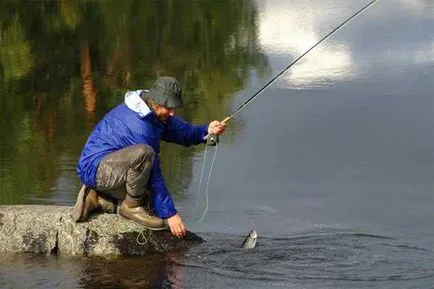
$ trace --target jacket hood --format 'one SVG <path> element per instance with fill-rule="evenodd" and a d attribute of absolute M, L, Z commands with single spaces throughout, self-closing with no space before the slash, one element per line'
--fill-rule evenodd
<path fill-rule="evenodd" d="M 137 90 L 135 91 L 130 91 L 126 92 L 124 101 L 127 107 L 135 112 L 137 112 L 142 119 L 144 117 L 151 113 L 150 109 L 139 95 L 143 92 L 148 92 L 148 90 Z"/>

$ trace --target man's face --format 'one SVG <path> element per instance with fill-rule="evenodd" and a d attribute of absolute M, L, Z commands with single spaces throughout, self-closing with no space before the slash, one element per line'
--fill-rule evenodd
<path fill-rule="evenodd" d="M 153 108 L 154 112 L 160 121 L 165 122 L 171 117 L 175 115 L 176 109 L 174 108 L 168 108 L 164 106 L 158 104 L 154 104 Z"/>

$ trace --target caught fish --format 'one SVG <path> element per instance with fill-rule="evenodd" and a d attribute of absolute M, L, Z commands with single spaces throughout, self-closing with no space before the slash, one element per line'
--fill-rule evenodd
<path fill-rule="evenodd" d="M 255 248 L 257 239 L 257 232 L 253 229 L 251 229 L 245 239 L 243 243 L 242 244 L 242 248 L 247 249 L 251 249 Z"/>

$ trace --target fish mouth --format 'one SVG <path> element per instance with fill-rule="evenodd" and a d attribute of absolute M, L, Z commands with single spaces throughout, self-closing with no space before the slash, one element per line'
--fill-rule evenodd
<path fill-rule="evenodd" d="M 257 232 L 253 229 L 252 229 L 249 235 L 251 236 L 249 237 L 256 239 L 257 237 Z"/>

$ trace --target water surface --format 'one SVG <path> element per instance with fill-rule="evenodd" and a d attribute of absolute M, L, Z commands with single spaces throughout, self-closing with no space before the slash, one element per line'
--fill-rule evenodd
<path fill-rule="evenodd" d="M 6 288 L 256 288 L 434 288 L 434 225 L 434 96 L 434 4 L 430 1 L 384 1 L 380 0 L 307 55 L 230 122 L 227 133 L 221 138 L 207 192 L 206 183 L 214 151 L 203 147 L 182 149 L 167 145 L 162 148 L 163 170 L 177 206 L 190 229 L 208 241 L 187 251 L 139 258 L 121 258 L 113 260 L 57 257 L 0 257 L 0 287 Z M 0 127 L 1 161 L 0 204 L 46 204 L 73 205 L 79 185 L 75 172 L 77 158 L 92 127 L 109 109 L 120 103 L 126 90 L 148 87 L 158 75 L 172 74 L 183 83 L 186 108 L 180 112 L 185 119 L 197 123 L 223 118 L 236 109 L 264 84 L 368 1 L 229 1 L 207 2 L 161 1 L 155 2 L 133 1 L 123 4 L 108 1 L 86 2 L 1 2 L 1 20 L 0 81 L 2 120 Z M 253 226 L 259 234 L 257 249 L 245 251 L 239 248 L 244 236 Z M 198 187 L 205 153 L 204 181 Z"/>

